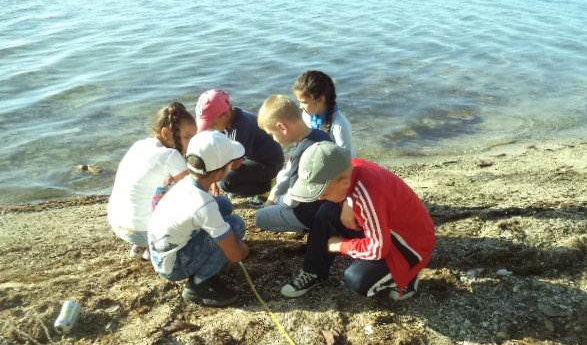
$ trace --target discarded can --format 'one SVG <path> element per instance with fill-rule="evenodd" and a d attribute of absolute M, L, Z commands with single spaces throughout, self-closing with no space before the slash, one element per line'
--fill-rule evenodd
<path fill-rule="evenodd" d="M 77 320 L 81 309 L 81 305 L 78 301 L 69 300 L 64 302 L 59 315 L 57 319 L 55 320 L 54 327 L 57 333 L 61 334 L 65 334 L 69 333 Z"/>

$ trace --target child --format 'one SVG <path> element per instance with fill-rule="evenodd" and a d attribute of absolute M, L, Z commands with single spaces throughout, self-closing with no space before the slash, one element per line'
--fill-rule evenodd
<path fill-rule="evenodd" d="M 349 150 L 354 158 L 356 154 L 352 139 L 352 126 L 345 116 L 339 109 L 336 102 L 336 91 L 334 83 L 328 75 L 320 71 L 309 70 L 299 76 L 293 87 L 293 91 L 303 111 L 302 117 L 304 121 L 309 127 L 326 131 L 331 137 L 336 144 Z"/>
<path fill-rule="evenodd" d="M 258 127 L 256 116 L 237 107 L 233 107 L 228 93 L 222 90 L 208 90 L 200 95 L 196 108 L 196 115 L 199 131 L 213 129 L 226 132 L 229 137 L 241 143 L 245 148 L 245 159 L 241 166 L 234 165 L 235 169 L 219 184 L 224 191 L 236 196 L 254 196 L 251 203 L 254 207 L 262 207 L 264 200 L 260 197 L 271 189 L 271 182 L 283 165 L 284 157 L 281 146 L 268 135 Z"/>
<path fill-rule="evenodd" d="M 119 164 L 108 206 L 108 219 L 111 226 L 116 235 L 133 245 L 130 252 L 130 257 L 148 260 L 147 239 L 147 223 L 152 211 L 152 201 L 155 190 L 170 181 L 178 181 L 187 174 L 183 153 L 190 139 L 196 132 L 196 126 L 194 118 L 181 103 L 175 102 L 159 110 L 153 127 L 154 137 L 143 139 L 134 143 L 124 156 Z"/>
<path fill-rule="evenodd" d="M 389 296 L 394 300 L 403 300 L 415 294 L 418 286 L 418 274 L 430 261 L 435 245 L 435 226 L 425 206 L 411 188 L 396 175 L 375 163 L 360 159 L 351 160 L 350 152 L 329 142 L 322 142 L 313 145 L 305 151 L 300 160 L 300 176 L 291 190 L 292 198 L 304 202 L 311 202 L 318 199 L 327 200 L 319 209 L 310 230 L 303 269 L 297 279 L 284 287 L 291 297 L 299 297 L 326 277 L 334 258 L 333 253 L 340 253 L 356 259 L 345 271 L 345 282 L 352 290 L 369 297 L 384 289 L 389 289 Z"/>
<path fill-rule="evenodd" d="M 214 198 L 208 191 L 211 184 L 221 180 L 230 173 L 232 162 L 243 157 L 245 150 L 241 144 L 230 139 L 218 131 L 205 131 L 194 136 L 190 142 L 187 151 L 187 165 L 190 175 L 176 184 L 159 203 L 154 211 L 149 224 L 149 247 L 151 251 L 151 261 L 156 271 L 163 277 L 172 281 L 176 281 L 188 278 L 187 284 L 183 291 L 182 296 L 185 301 L 195 301 L 204 305 L 218 307 L 227 305 L 236 301 L 238 295 L 223 283 L 218 274 L 228 261 L 237 262 L 244 260 L 250 251 L 243 241 L 245 234 L 245 224 L 240 216 L 232 214 L 233 207 L 228 198 L 221 196 Z"/>
<path fill-rule="evenodd" d="M 298 164 L 300 157 L 304 150 L 316 142 L 325 141 L 330 141 L 328 134 L 322 131 L 310 128 L 303 122 L 299 109 L 293 101 L 285 96 L 275 95 L 266 99 L 259 111 L 258 121 L 259 127 L 272 136 L 274 140 L 282 144 L 296 144 L 286 167 L 279 175 L 278 181 L 271 191 L 265 206 L 256 212 L 256 225 L 265 230 L 274 231 L 285 231 L 302 232 L 309 227 L 320 202 L 302 203 L 296 203 L 288 195 L 288 188 L 292 186 L 298 177 Z"/>

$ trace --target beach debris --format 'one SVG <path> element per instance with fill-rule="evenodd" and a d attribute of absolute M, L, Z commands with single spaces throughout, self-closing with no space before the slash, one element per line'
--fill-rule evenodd
<path fill-rule="evenodd" d="M 508 270 L 504 268 L 500 269 L 499 268 L 496 272 L 497 275 L 502 276 L 509 276 L 513 274 L 513 272 Z"/>
<path fill-rule="evenodd" d="M 169 334 L 181 331 L 186 331 L 191 332 L 199 330 L 201 327 L 197 325 L 187 322 L 179 320 L 175 320 L 168 324 L 169 325 L 163 327 L 164 332 L 168 334 Z"/>
<path fill-rule="evenodd" d="M 366 335 L 370 335 L 374 334 L 374 329 L 372 325 L 370 324 L 369 324 L 364 327 L 364 331 Z"/>
<path fill-rule="evenodd" d="M 322 335 L 324 336 L 325 342 L 328 345 L 333 345 L 340 344 L 340 335 L 337 331 L 333 330 L 322 330 Z"/>
<path fill-rule="evenodd" d="M 476 269 L 471 269 L 467 271 L 465 275 L 461 276 L 460 279 L 463 282 L 469 283 L 473 282 L 483 273 L 485 269 L 483 268 L 474 268 Z"/>
<path fill-rule="evenodd" d="M 554 306 L 550 305 L 538 304 L 538 308 L 545 316 L 550 317 L 567 317 L 571 315 L 572 311 L 565 307 L 566 306 L 558 305 Z"/>
<path fill-rule="evenodd" d="M 77 168 L 79 171 L 86 172 L 96 175 L 98 175 L 102 173 L 104 169 L 101 167 L 97 165 L 78 165 Z"/>
<path fill-rule="evenodd" d="M 502 331 L 498 331 L 496 334 L 497 337 L 501 339 L 506 339 L 510 338 L 510 335 L 506 332 Z"/>
<path fill-rule="evenodd" d="M 494 162 L 486 160 L 482 160 L 478 162 L 477 166 L 481 168 L 493 166 L 494 164 Z"/>
<path fill-rule="evenodd" d="M 58 317 L 55 321 L 54 326 L 57 333 L 62 334 L 69 334 L 77 320 L 80 313 L 81 308 L 81 304 L 79 302 L 72 300 L 66 300 L 63 304 Z"/>

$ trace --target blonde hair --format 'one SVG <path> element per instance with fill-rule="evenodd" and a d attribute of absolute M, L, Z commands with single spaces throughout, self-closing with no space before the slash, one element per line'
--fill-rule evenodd
<path fill-rule="evenodd" d="M 301 120 L 301 113 L 299 108 L 293 100 L 284 95 L 272 95 L 263 102 L 258 114 L 258 124 L 261 129 L 268 130 L 273 130 L 277 122 L 288 122 L 294 120 Z"/>

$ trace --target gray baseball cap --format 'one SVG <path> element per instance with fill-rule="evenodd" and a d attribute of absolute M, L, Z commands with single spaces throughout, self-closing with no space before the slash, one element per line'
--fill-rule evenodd
<path fill-rule="evenodd" d="M 352 165 L 350 151 L 339 146 L 331 142 L 324 141 L 313 144 L 302 153 L 299 163 L 298 170 L 298 179 L 290 190 L 290 194 L 293 199 L 302 202 L 311 202 L 319 199 L 325 191 L 329 183 Z"/>

